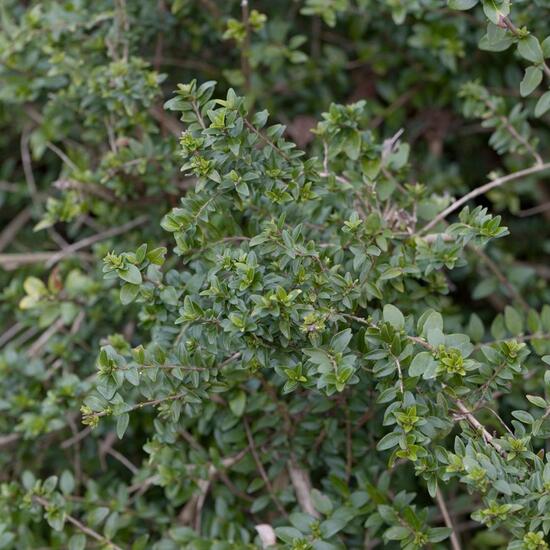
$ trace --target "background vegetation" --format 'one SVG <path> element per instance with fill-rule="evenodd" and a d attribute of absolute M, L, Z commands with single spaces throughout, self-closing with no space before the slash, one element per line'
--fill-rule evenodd
<path fill-rule="evenodd" d="M 550 2 L 542 0 L 386 0 L 125 0 L 1 1 L 0 12 L 0 548 L 225 549 L 281 547 L 299 550 L 353 548 L 546 549 L 550 527 L 550 466 L 546 454 L 550 432 L 549 176 L 550 172 Z"/>

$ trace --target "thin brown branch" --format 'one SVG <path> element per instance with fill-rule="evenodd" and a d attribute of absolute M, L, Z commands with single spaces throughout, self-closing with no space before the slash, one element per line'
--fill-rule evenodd
<path fill-rule="evenodd" d="M 474 251 L 496 277 L 503 286 L 507 289 L 510 294 L 521 306 L 525 311 L 529 311 L 530 307 L 521 294 L 519 293 L 502 272 L 496 263 L 480 248 L 473 245 L 468 246 Z"/>
<path fill-rule="evenodd" d="M 318 519 L 320 516 L 313 504 L 311 493 L 312 488 L 310 478 L 308 472 L 299 466 L 293 456 L 287 463 L 287 467 L 293 487 L 295 491 L 298 502 L 302 511 Z"/>
<path fill-rule="evenodd" d="M 149 216 L 143 215 L 121 226 L 112 228 L 105 231 L 79 241 L 70 245 L 53 256 L 47 263 L 47 267 L 51 267 L 59 261 L 77 251 L 91 246 L 96 243 L 109 238 L 123 234 L 137 227 L 145 224 L 149 220 Z"/>
<path fill-rule="evenodd" d="M 450 538 L 451 546 L 453 550 L 462 550 L 459 538 L 456 531 L 454 524 L 447 508 L 444 497 L 439 487 L 436 490 L 436 501 L 444 520 L 445 524 L 451 531 Z"/>
<path fill-rule="evenodd" d="M 24 227 L 31 218 L 31 207 L 27 207 L 22 210 L 8 223 L 0 234 L 0 251 L 4 250 L 14 239 L 19 231 Z"/>
<path fill-rule="evenodd" d="M 71 515 L 65 514 L 65 519 L 74 526 L 85 534 L 98 541 L 106 545 L 114 550 L 123 550 L 121 547 L 84 524 Z M 45 508 L 51 505 L 47 500 L 42 497 L 37 495 L 33 495 L 32 499 Z"/>
<path fill-rule="evenodd" d="M 450 214 L 472 199 L 480 195 L 484 194 L 493 189 L 501 186 L 509 182 L 550 169 L 550 163 L 544 163 L 497 178 L 473 190 L 454 202 L 440 213 L 430 222 L 421 229 L 417 234 L 423 234 L 435 226 L 446 218 Z"/>
<path fill-rule="evenodd" d="M 267 474 L 258 454 L 248 421 L 245 418 L 243 422 L 244 425 L 251 452 L 258 471 L 273 501 L 280 512 L 283 516 L 288 517 L 288 514 L 284 508 L 276 495 L 272 484 Z"/>
<path fill-rule="evenodd" d="M 250 52 L 250 40 L 251 32 L 249 14 L 249 0 L 241 0 L 242 22 L 245 29 L 245 36 L 241 50 L 241 68 L 245 82 L 245 89 L 248 95 L 250 94 L 251 88 L 251 81 Z"/>
<path fill-rule="evenodd" d="M 461 414 L 468 422 L 473 428 L 480 432 L 484 440 L 489 444 L 500 454 L 504 456 L 505 454 L 504 449 L 500 445 L 495 439 L 491 433 L 478 421 L 472 413 L 460 399 L 456 399 L 455 402 Z"/>
<path fill-rule="evenodd" d="M 550 202 L 545 202 L 534 207 L 522 210 L 519 210 L 516 214 L 517 216 L 522 218 L 531 216 L 546 212 L 550 209 Z"/>
<path fill-rule="evenodd" d="M 48 252 L 14 253 L 12 254 L 0 254 L 0 267 L 6 270 L 12 270 L 22 265 L 26 265 L 38 263 L 47 262 L 59 255 L 59 252 Z M 93 256 L 83 253 L 73 255 L 82 259 L 93 259 Z"/>
<path fill-rule="evenodd" d="M 290 162 L 290 159 L 287 154 L 283 151 L 272 141 L 256 128 L 245 118 L 244 121 L 246 126 L 260 138 L 265 143 L 271 147 L 283 158 L 288 162 Z"/>

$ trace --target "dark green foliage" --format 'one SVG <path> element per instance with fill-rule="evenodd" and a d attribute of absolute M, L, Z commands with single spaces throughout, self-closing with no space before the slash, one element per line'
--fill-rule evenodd
<path fill-rule="evenodd" d="M 549 4 L 544 0 L 512 4 L 507 0 L 294 0 L 277 2 L 189 0 L 7 2 L 0 7 L 0 112 L 2 160 L 0 178 L 0 349 L 0 548 L 225 549 L 280 547 L 300 550 L 391 548 L 547 550 L 550 528 L 550 463 L 546 455 L 550 431 L 550 319 L 548 206 L 550 81 Z"/>

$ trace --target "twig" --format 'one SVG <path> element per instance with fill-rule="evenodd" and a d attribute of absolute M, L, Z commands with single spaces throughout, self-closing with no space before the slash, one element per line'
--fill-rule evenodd
<path fill-rule="evenodd" d="M 69 448 L 85 438 L 91 431 L 91 427 L 88 426 L 68 439 L 62 442 L 59 446 L 63 449 Z"/>
<path fill-rule="evenodd" d="M 244 121 L 246 126 L 257 135 L 267 144 L 273 148 L 278 154 L 288 162 L 290 162 L 290 157 L 283 151 L 272 141 L 256 128 L 245 118 Z"/>
<path fill-rule="evenodd" d="M 13 240 L 17 234 L 25 225 L 31 218 L 31 207 L 27 207 L 22 210 L 11 220 L 0 234 L 0 251 L 4 250 Z"/>
<path fill-rule="evenodd" d="M 27 356 L 30 358 L 35 358 L 40 355 L 40 353 L 44 345 L 46 345 L 49 340 L 53 336 L 64 326 L 64 322 L 61 317 L 47 329 L 43 333 L 30 347 L 27 352 Z"/>
<path fill-rule="evenodd" d="M 506 287 L 512 297 L 516 299 L 517 301 L 525 311 L 529 311 L 530 307 L 521 294 L 519 293 L 502 272 L 494 261 L 481 249 L 469 243 L 469 247 L 473 250 L 493 273 L 502 285 Z"/>
<path fill-rule="evenodd" d="M 550 208 L 550 201 L 545 203 L 541 204 L 534 207 L 518 211 L 516 214 L 520 218 L 527 217 L 548 211 Z"/>
<path fill-rule="evenodd" d="M 103 199 L 109 202 L 117 204 L 124 204 L 124 201 L 120 200 L 111 190 L 103 186 L 91 183 L 86 183 L 70 179 L 59 179 L 53 183 L 53 186 L 60 190 L 75 190 L 81 193 L 95 196 Z"/>
<path fill-rule="evenodd" d="M 0 267 L 7 270 L 11 270 L 16 268 L 21 265 L 25 265 L 37 263 L 47 262 L 53 258 L 57 257 L 61 252 L 38 252 L 24 253 L 0 254 Z M 74 255 L 83 259 L 93 259 L 93 257 L 88 254 L 82 253 Z"/>
<path fill-rule="evenodd" d="M 450 539 L 451 545 L 453 550 L 461 550 L 461 546 L 459 538 L 457 534 L 451 517 L 448 510 L 443 496 L 438 486 L 436 490 L 436 498 L 437 504 L 440 510 L 444 520 L 446 526 L 451 530 Z"/>
<path fill-rule="evenodd" d="M 542 158 L 540 155 L 526 138 L 520 134 L 510 121 L 507 116 L 497 114 L 497 107 L 489 100 L 485 100 L 484 102 L 487 108 L 491 111 L 490 116 L 497 116 L 503 124 L 510 135 L 517 141 L 523 145 L 526 150 L 534 159 L 537 165 L 543 164 Z"/>
<path fill-rule="evenodd" d="M 139 226 L 144 224 L 149 220 L 149 216 L 143 215 L 121 226 L 112 228 L 105 231 L 79 241 L 70 245 L 52 257 L 47 262 L 46 266 L 51 267 L 59 261 L 72 253 L 92 245 L 103 240 L 125 233 Z"/>
<path fill-rule="evenodd" d="M 463 415 L 473 428 L 481 432 L 484 440 L 494 448 L 500 454 L 504 456 L 505 454 L 504 449 L 495 440 L 495 439 L 487 430 L 474 416 L 460 399 L 456 399 L 455 402 L 462 415 Z"/>
<path fill-rule="evenodd" d="M 0 335 L 0 349 L 13 338 L 24 326 L 21 322 L 16 322 L 8 328 L 5 332 Z"/>
<path fill-rule="evenodd" d="M 122 548 L 89 527 L 85 525 L 71 515 L 67 514 L 65 516 L 66 520 L 87 535 L 100 542 L 107 545 L 115 550 L 123 550 Z M 51 505 L 47 500 L 42 497 L 37 495 L 33 495 L 33 499 L 38 503 L 45 508 Z"/>
<path fill-rule="evenodd" d="M 522 34 L 520 30 L 514 24 L 509 17 L 500 17 L 501 26 L 505 27 L 517 37 L 521 38 Z M 550 68 L 543 61 L 542 67 L 547 77 L 550 78 Z"/>
<path fill-rule="evenodd" d="M 265 470 L 258 454 L 250 428 L 247 420 L 245 418 L 243 422 L 244 425 L 251 452 L 255 463 L 260 475 L 263 480 L 270 495 L 276 506 L 283 516 L 288 517 L 288 514 L 275 494 L 273 487 Z"/>
<path fill-rule="evenodd" d="M 121 453 L 111 447 L 108 447 L 105 452 L 110 455 L 117 460 L 122 464 L 135 476 L 140 470 L 128 459 Z"/>
<path fill-rule="evenodd" d="M 26 182 L 33 204 L 40 209 L 40 204 L 38 200 L 38 193 L 34 176 L 32 169 L 32 162 L 29 147 L 29 129 L 24 129 L 21 135 L 20 147 L 21 153 L 21 159 Z"/>
<path fill-rule="evenodd" d="M 276 535 L 274 530 L 272 526 L 268 524 L 259 524 L 255 526 L 255 530 L 256 530 L 260 539 L 263 548 L 276 545 Z"/>
<path fill-rule="evenodd" d="M 526 169 L 515 172 L 493 180 L 473 190 L 454 202 L 448 207 L 440 213 L 430 222 L 421 229 L 417 234 L 423 234 L 443 220 L 451 213 L 459 208 L 468 201 L 493 189 L 514 180 L 550 169 L 550 163 L 543 163 L 545 164 L 536 165 Z"/>
<path fill-rule="evenodd" d="M 0 436 L 0 449 L 11 444 L 17 441 L 21 438 L 21 434 L 17 433 L 11 433 L 13 434 L 1 435 Z"/>
<path fill-rule="evenodd" d="M 78 168 L 74 162 L 59 148 L 51 142 L 46 142 L 46 146 L 64 162 L 72 170 L 77 172 Z"/>
<path fill-rule="evenodd" d="M 183 126 L 176 118 L 172 117 L 160 106 L 155 105 L 149 109 L 149 113 L 163 126 L 171 132 L 175 137 L 179 138 L 184 130 Z"/>
<path fill-rule="evenodd" d="M 288 462 L 287 466 L 292 484 L 296 493 L 297 499 L 302 511 L 318 519 L 320 516 L 313 504 L 311 496 L 311 483 L 308 472 L 298 466 L 293 456 Z"/>
<path fill-rule="evenodd" d="M 478 344 L 473 348 L 478 351 L 483 346 L 489 345 L 506 342 L 513 342 L 511 341 L 520 342 L 524 342 L 536 339 L 545 340 L 550 340 L 550 333 L 537 333 L 530 334 L 517 336 L 503 339 L 494 340 L 487 342 L 482 342 Z"/>
<path fill-rule="evenodd" d="M 251 90 L 251 72 L 249 56 L 250 56 L 250 36 L 251 32 L 249 14 L 249 0 L 241 0 L 242 20 L 245 30 L 245 35 L 243 45 L 241 49 L 241 68 L 245 81 L 245 89 L 248 95 Z"/>
<path fill-rule="evenodd" d="M 346 436 L 346 466 L 345 470 L 346 474 L 346 479 L 348 483 L 351 476 L 353 465 L 353 447 L 352 436 L 351 423 L 349 407 L 346 401 L 345 412 L 346 421 L 345 419 Z"/>

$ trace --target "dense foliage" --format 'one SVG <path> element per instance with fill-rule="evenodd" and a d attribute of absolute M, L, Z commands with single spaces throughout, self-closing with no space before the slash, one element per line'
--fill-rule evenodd
<path fill-rule="evenodd" d="M 4 0 L 0 6 L 0 283 L 0 549 L 203 549 L 288 548 L 306 550 L 395 548 L 544 550 L 550 546 L 550 317 L 550 191 L 550 2 L 541 0 L 397 0 L 95 0 Z"/>

